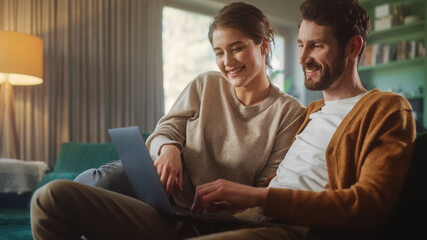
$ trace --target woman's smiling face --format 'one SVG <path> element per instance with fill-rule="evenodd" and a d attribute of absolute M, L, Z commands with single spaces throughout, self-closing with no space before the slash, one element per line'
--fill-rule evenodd
<path fill-rule="evenodd" d="M 234 87 L 238 88 L 240 87 L 249 88 L 253 85 L 257 85 L 254 81 L 261 81 L 265 75 L 266 71 L 265 59 L 267 57 L 269 44 L 267 40 L 262 41 L 260 44 L 256 44 L 253 40 L 245 35 L 239 30 L 232 28 L 218 28 L 213 31 L 212 39 L 212 43 L 216 58 L 216 62 L 219 69 L 222 74 Z"/>

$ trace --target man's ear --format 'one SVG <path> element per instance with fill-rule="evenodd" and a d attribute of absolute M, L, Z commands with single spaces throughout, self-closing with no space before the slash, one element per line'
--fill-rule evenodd
<path fill-rule="evenodd" d="M 360 35 L 356 35 L 351 38 L 346 47 L 346 56 L 348 56 L 350 58 L 356 59 L 358 56 L 362 48 L 363 44 L 363 39 Z"/>

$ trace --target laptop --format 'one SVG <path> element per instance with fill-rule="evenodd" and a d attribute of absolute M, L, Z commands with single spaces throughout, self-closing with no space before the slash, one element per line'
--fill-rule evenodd
<path fill-rule="evenodd" d="M 238 222 L 242 223 L 246 221 L 239 220 L 230 214 L 222 213 L 215 213 L 203 212 L 205 213 L 192 212 L 189 208 L 179 207 L 171 204 L 154 166 L 150 155 L 138 126 L 133 126 L 121 128 L 109 129 L 108 132 L 119 156 L 126 174 L 135 192 L 137 199 L 151 206 L 160 212 L 172 215 L 188 217 L 197 220 L 202 220 L 206 221 L 211 220 L 215 221 Z"/>

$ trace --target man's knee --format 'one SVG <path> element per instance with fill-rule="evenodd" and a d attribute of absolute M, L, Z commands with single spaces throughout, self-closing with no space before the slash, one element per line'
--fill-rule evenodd
<path fill-rule="evenodd" d="M 37 190 L 32 196 L 31 205 L 38 205 L 40 204 L 45 205 L 49 205 L 54 204 L 55 201 L 58 201 L 63 198 L 67 198 L 66 194 L 71 190 L 73 183 L 72 181 L 62 180 L 57 180 L 50 182 L 45 185 Z"/>
<path fill-rule="evenodd" d="M 45 185 L 37 190 L 33 195 L 31 201 L 31 209 L 30 207 L 32 221 L 37 222 L 41 219 L 45 219 L 54 213 L 62 209 L 60 205 L 66 204 L 71 200 L 72 190 L 75 187 L 72 185 L 76 184 L 71 181 L 61 180 L 56 180 L 51 182 L 50 182 Z"/>

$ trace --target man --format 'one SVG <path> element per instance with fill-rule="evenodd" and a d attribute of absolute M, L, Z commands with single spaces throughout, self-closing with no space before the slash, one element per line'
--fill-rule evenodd
<path fill-rule="evenodd" d="M 415 140 L 415 126 L 411 107 L 407 101 L 398 95 L 374 90 L 367 92 L 362 85 L 357 70 L 357 64 L 364 49 L 369 31 L 369 18 L 356 0 L 307 0 L 301 5 L 302 21 L 299 28 L 298 44 L 299 48 L 299 60 L 305 74 L 305 85 L 309 90 L 322 90 L 324 99 L 310 104 L 303 115 L 304 121 L 288 153 L 270 182 L 268 188 L 257 188 L 221 180 L 198 186 L 192 211 L 215 211 L 225 209 L 244 209 L 235 216 L 258 222 L 248 226 L 237 226 L 234 230 L 204 236 L 199 239 L 305 239 L 313 229 L 340 232 L 370 234 L 381 230 L 395 207 L 409 167 Z M 35 194 L 32 201 L 32 225 L 35 236 L 42 236 L 46 239 L 58 237 L 62 232 L 61 239 L 77 239 L 81 233 L 89 238 L 102 239 L 114 237 L 161 239 L 176 238 L 184 232 L 175 219 L 167 219 L 150 207 L 131 198 L 72 182 L 54 182 Z M 93 222 L 108 219 L 115 224 L 94 226 Z M 88 229 L 86 224 L 91 224 L 92 228 Z"/>
<path fill-rule="evenodd" d="M 251 207 L 261 207 L 263 214 L 288 223 L 326 230 L 345 231 L 368 233 L 381 231 L 392 212 L 396 204 L 410 164 L 415 138 L 414 122 L 410 105 L 406 100 L 395 94 L 374 90 L 367 92 L 362 85 L 357 70 L 357 64 L 365 46 L 369 30 L 369 18 L 356 0 L 308 0 L 301 5 L 302 21 L 300 25 L 298 38 L 299 52 L 299 60 L 305 74 L 305 85 L 309 90 L 322 90 L 324 99 L 310 104 L 304 114 L 304 121 L 289 152 L 277 170 L 277 175 L 271 181 L 268 189 L 253 188 L 221 180 L 198 187 L 193 210 L 218 210 L 215 201 L 225 201 L 230 208 L 241 209 Z M 235 232 L 219 234 L 215 238 L 244 235 L 246 230 L 239 230 Z"/>

